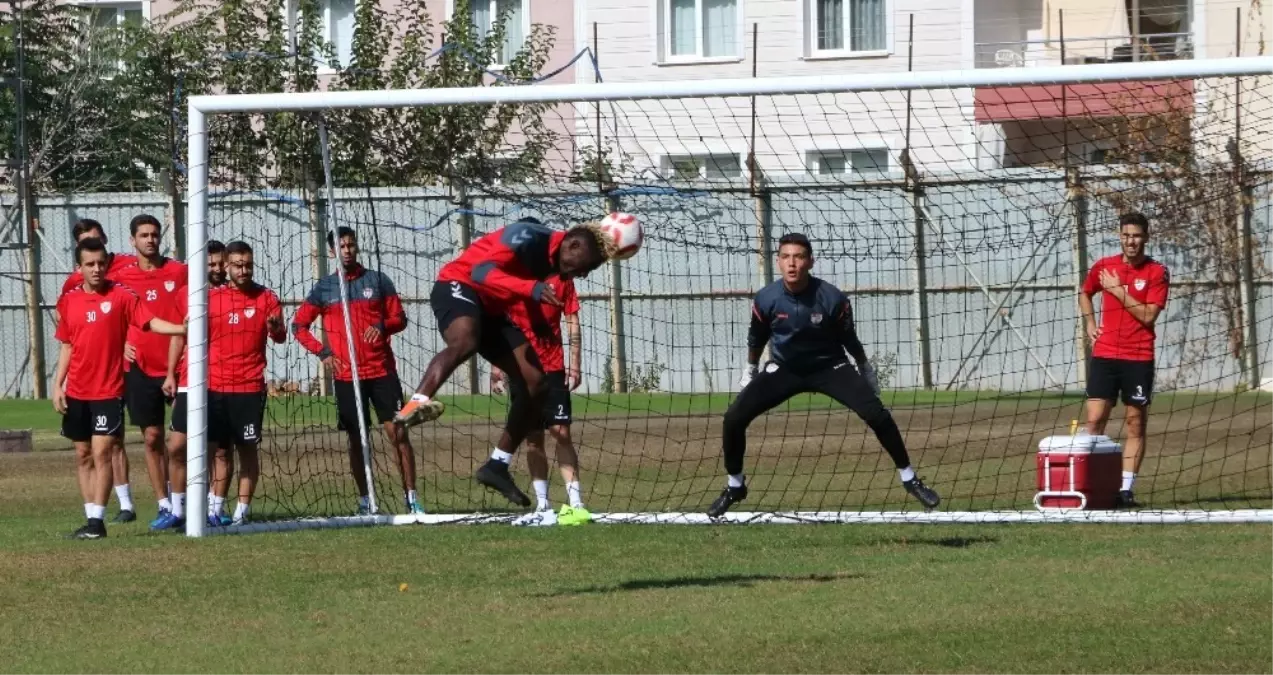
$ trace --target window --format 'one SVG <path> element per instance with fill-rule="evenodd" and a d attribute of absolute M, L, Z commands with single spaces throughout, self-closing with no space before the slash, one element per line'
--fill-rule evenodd
<path fill-rule="evenodd" d="M 84 10 L 84 19 L 92 29 L 88 45 L 90 53 L 96 51 L 98 55 L 111 60 L 118 58 L 118 50 L 122 47 L 121 43 L 111 41 L 112 37 L 106 32 L 112 29 L 122 29 L 128 26 L 139 26 L 145 22 L 145 13 L 141 2 L 96 2 L 89 1 L 76 4 Z M 116 64 L 103 64 L 107 70 L 116 70 L 124 66 L 121 62 Z M 112 56 L 104 56 L 108 52 Z"/>
<path fill-rule="evenodd" d="M 668 61 L 679 61 L 719 58 L 737 58 L 740 54 L 739 25 L 739 0 L 660 0 L 661 30 L 665 53 L 661 56 Z"/>
<path fill-rule="evenodd" d="M 806 0 L 810 3 L 808 15 L 811 19 L 811 54 L 830 53 L 876 52 L 889 50 L 890 46 L 889 0 Z"/>
<path fill-rule="evenodd" d="M 528 18 L 527 0 L 471 0 L 470 7 L 473 23 L 479 34 L 486 35 L 492 31 L 500 19 L 504 20 L 505 39 L 501 49 L 494 55 L 497 65 L 506 65 L 511 62 L 522 47 L 526 37 L 525 29 Z"/>
<path fill-rule="evenodd" d="M 816 151 L 810 154 L 808 164 L 810 173 L 825 176 L 841 176 L 855 174 L 887 173 L 890 169 L 889 149 L 885 148 L 870 148 L 866 149 L 828 151 Z"/>
<path fill-rule="evenodd" d="M 698 181 L 702 180 L 717 181 L 740 178 L 742 174 L 742 164 L 738 155 L 730 154 L 709 154 L 705 155 L 692 155 L 670 156 L 665 158 L 663 164 L 664 175 L 671 180 L 682 181 Z"/>
<path fill-rule="evenodd" d="M 353 40 L 356 16 L 356 0 L 319 0 L 318 4 L 322 13 L 321 39 L 331 47 L 335 56 L 335 63 L 328 63 L 320 50 L 316 49 L 312 56 L 322 69 L 330 70 L 349 66 L 352 62 Z M 301 19 L 298 0 L 286 0 L 286 17 L 289 51 L 295 52 L 297 48 L 297 35 L 301 28 Z"/>

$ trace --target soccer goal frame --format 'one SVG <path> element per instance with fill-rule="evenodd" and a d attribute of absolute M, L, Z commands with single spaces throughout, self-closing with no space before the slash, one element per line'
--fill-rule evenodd
<path fill-rule="evenodd" d="M 208 486 L 208 286 L 206 277 L 209 206 L 208 120 L 211 115 L 234 113 L 296 112 L 362 108 L 393 108 L 444 105 L 517 103 L 574 103 L 628 100 L 762 96 L 1034 85 L 1055 85 L 1273 75 L 1273 57 L 1243 57 L 1208 60 L 1122 63 L 1006 69 L 983 69 L 769 78 L 360 91 L 208 95 L 190 97 L 188 104 L 188 215 L 186 227 L 189 303 L 187 447 L 188 467 L 186 535 L 198 537 L 209 533 L 206 527 Z M 1003 511 L 858 513 L 850 512 L 730 513 L 720 521 L 738 523 L 894 523 L 1081 522 L 1174 523 L 1205 522 L 1273 522 L 1273 508 L 1220 511 L 1052 512 Z M 508 519 L 480 514 L 457 515 L 391 515 L 317 519 L 246 526 L 243 531 L 297 529 L 378 524 L 503 522 Z M 710 521 L 700 513 L 597 513 L 598 523 L 633 523 L 702 524 Z"/>

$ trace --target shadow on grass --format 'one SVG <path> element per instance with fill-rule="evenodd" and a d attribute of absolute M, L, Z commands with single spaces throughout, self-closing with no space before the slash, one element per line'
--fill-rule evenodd
<path fill-rule="evenodd" d="M 986 545 L 998 543 L 998 537 L 980 535 L 982 536 L 962 537 L 900 537 L 880 539 L 874 543 L 881 544 L 894 544 L 906 546 L 933 546 L 947 548 L 967 548 L 978 545 Z"/>
<path fill-rule="evenodd" d="M 838 573 L 832 574 L 790 575 L 760 574 L 727 574 L 708 576 L 684 576 L 656 579 L 637 579 L 615 584 L 589 586 L 571 589 L 563 589 L 555 592 L 536 594 L 536 597 L 553 597 L 664 589 L 687 588 L 706 588 L 728 586 L 748 588 L 759 582 L 822 583 L 863 578 L 865 575 L 854 573 Z"/>

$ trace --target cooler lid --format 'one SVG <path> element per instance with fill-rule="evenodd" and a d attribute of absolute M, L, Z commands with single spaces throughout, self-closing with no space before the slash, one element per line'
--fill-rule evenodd
<path fill-rule="evenodd" d="M 1039 452 L 1051 454 L 1098 454 L 1121 453 L 1121 446 L 1106 435 L 1093 436 L 1089 435 L 1063 435 L 1046 437 L 1039 442 Z"/>

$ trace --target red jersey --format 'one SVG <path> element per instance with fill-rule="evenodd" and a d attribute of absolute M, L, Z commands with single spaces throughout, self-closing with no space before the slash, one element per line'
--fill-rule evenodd
<path fill-rule="evenodd" d="M 55 335 L 56 339 L 72 347 L 66 385 L 66 396 L 80 400 L 90 401 L 122 398 L 124 391 L 124 344 L 130 328 L 146 326 L 154 317 L 130 290 L 120 284 L 108 281 L 101 292 L 72 289 L 60 298 L 57 307 L 59 319 Z"/>
<path fill-rule="evenodd" d="M 208 300 L 208 315 L 209 345 L 208 349 L 209 389 L 221 393 L 257 393 L 265 390 L 265 378 L 267 337 L 280 344 L 286 340 L 286 331 L 283 324 L 281 303 L 273 291 L 257 284 L 245 292 L 230 284 L 210 289 Z M 271 330 L 266 323 L 269 317 L 277 318 L 276 330 Z"/>
<path fill-rule="evenodd" d="M 439 282 L 461 282 L 474 288 L 488 313 L 501 313 L 511 302 L 528 298 L 538 302 L 547 278 L 557 275 L 555 259 L 566 233 L 549 229 L 533 219 L 523 219 L 480 238 L 453 261 L 442 267 L 437 278 Z"/>
<path fill-rule="evenodd" d="M 407 324 L 405 311 L 391 279 L 381 273 L 358 266 L 354 272 L 345 274 L 348 303 L 359 378 L 365 380 L 396 374 L 396 364 L 389 337 L 405 329 Z M 334 355 L 342 364 L 334 375 L 337 380 L 351 382 L 353 377 L 340 294 L 339 279 L 333 274 L 318 281 L 298 310 L 292 321 L 293 334 L 305 349 L 321 358 Z M 319 316 L 329 346 L 325 347 L 310 331 L 310 327 Z M 382 337 L 371 344 L 362 337 L 371 325 L 379 328 Z"/>
<path fill-rule="evenodd" d="M 159 266 L 152 270 L 142 270 L 137 261 L 120 267 L 113 279 L 131 289 L 154 316 L 175 323 L 181 323 L 185 312 L 179 312 L 175 300 L 176 296 L 184 296 L 187 292 L 187 264 L 163 257 Z M 133 366 L 152 378 L 166 376 L 168 347 L 171 337 L 132 329 L 127 339 L 136 348 L 136 357 Z"/>
<path fill-rule="evenodd" d="M 110 254 L 106 275 L 106 279 L 111 280 L 116 280 L 115 275 L 126 266 L 133 264 L 137 261 L 137 256 L 130 254 Z M 77 269 L 70 274 L 64 282 L 61 291 L 62 295 L 77 287 L 82 287 L 84 280 L 82 273 Z"/>
<path fill-rule="evenodd" d="M 179 392 L 187 390 L 188 376 L 187 357 L 189 348 L 187 339 L 186 347 L 182 351 L 176 369 L 177 384 Z M 188 295 L 184 293 L 178 295 L 174 303 L 183 321 L 188 313 Z"/>
<path fill-rule="evenodd" d="M 557 298 L 562 301 L 564 307 L 557 307 L 532 300 L 527 300 L 509 305 L 507 312 L 508 318 L 524 333 L 539 359 L 545 372 L 556 372 L 565 370 L 562 335 L 560 323 L 563 315 L 570 316 L 577 315 L 580 310 L 579 300 L 572 280 L 553 279 L 545 282 L 553 288 Z"/>
<path fill-rule="evenodd" d="M 1100 259 L 1091 268 L 1081 289 L 1088 296 L 1101 291 L 1102 295 L 1100 327 L 1102 332 L 1094 344 L 1093 353 L 1094 357 L 1138 361 L 1150 361 L 1154 360 L 1155 329 L 1144 325 L 1131 314 L 1122 302 L 1102 288 L 1099 275 L 1103 269 L 1111 269 L 1117 274 L 1129 297 L 1138 303 L 1166 308 L 1170 274 L 1164 265 L 1148 257 L 1137 266 L 1132 266 L 1119 254 Z"/>

